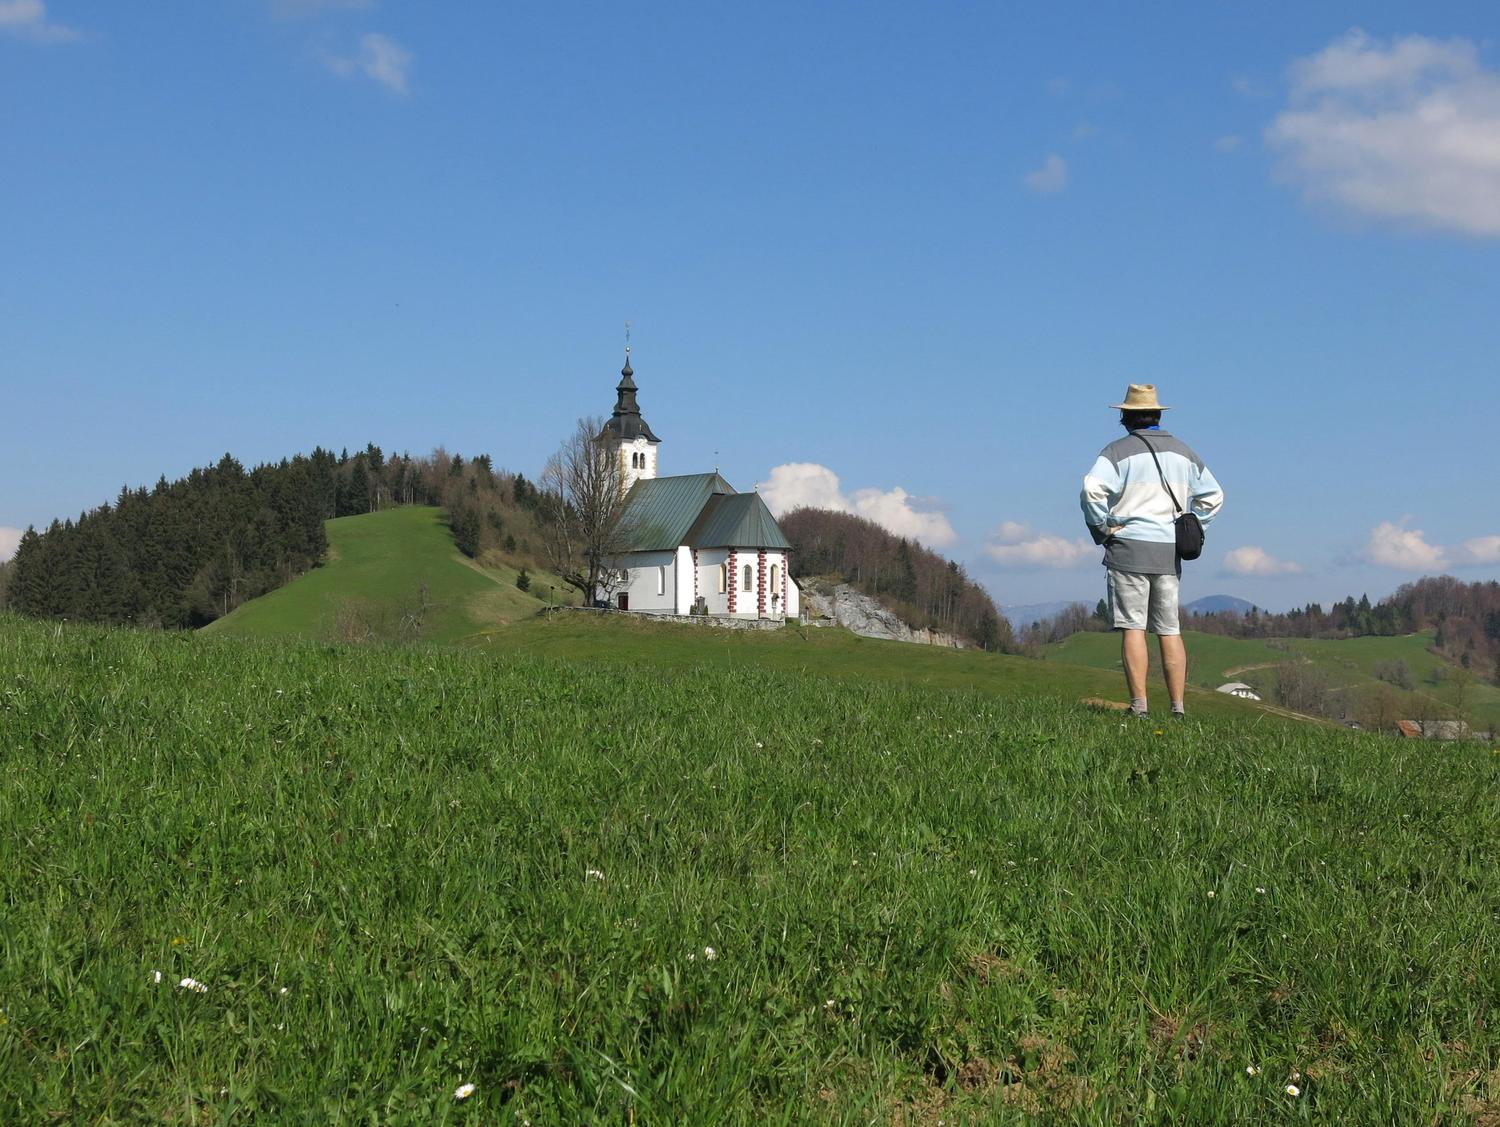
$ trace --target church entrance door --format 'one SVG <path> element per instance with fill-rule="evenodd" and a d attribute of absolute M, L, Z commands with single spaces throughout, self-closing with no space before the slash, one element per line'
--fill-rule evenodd
<path fill-rule="evenodd" d="M 618 595 L 618 609 L 622 610 L 628 610 L 628 592 L 620 592 Z"/>

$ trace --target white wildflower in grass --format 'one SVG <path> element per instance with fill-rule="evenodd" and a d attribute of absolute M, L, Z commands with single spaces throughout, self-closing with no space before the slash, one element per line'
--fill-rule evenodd
<path fill-rule="evenodd" d="M 591 868 L 587 868 L 585 872 L 585 880 L 597 880 L 601 881 L 605 878 L 602 870 Z"/>
<path fill-rule="evenodd" d="M 1247 1076 L 1254 1077 L 1260 1075 L 1261 1069 L 1253 1064 L 1249 1064 L 1245 1069 Z"/>
<path fill-rule="evenodd" d="M 467 1099 L 475 1092 L 476 1088 L 475 1084 L 471 1083 L 464 1083 L 454 1090 L 454 1098 L 461 1101 Z"/>
<path fill-rule="evenodd" d="M 153 983 L 158 984 L 162 983 L 163 977 L 162 973 L 158 970 L 153 970 Z"/>
<path fill-rule="evenodd" d="M 1266 888 L 1260 886 L 1256 886 L 1255 891 L 1258 894 L 1262 895 L 1266 894 Z"/>
<path fill-rule="evenodd" d="M 831 998 L 825 1001 L 824 1006 L 825 1009 L 833 1009 L 836 1005 L 836 1000 Z"/>
<path fill-rule="evenodd" d="M 190 977 L 184 977 L 178 984 L 179 988 L 186 989 L 198 993 L 206 993 L 208 989 L 206 985 Z"/>
<path fill-rule="evenodd" d="M 1215 898 L 1216 894 L 1214 890 L 1207 890 L 1207 897 L 1211 899 Z"/>
<path fill-rule="evenodd" d="M 1291 1098 L 1297 1098 L 1300 1094 L 1300 1088 L 1294 1084 L 1287 1084 L 1284 1089 L 1285 1094 Z"/>
<path fill-rule="evenodd" d="M 706 946 L 703 951 L 704 960 L 711 961 L 717 958 L 717 951 L 711 946 Z"/>
<path fill-rule="evenodd" d="M 765 745 L 761 742 L 757 741 L 755 745 L 757 749 L 762 749 Z"/>
<path fill-rule="evenodd" d="M 977 869 L 970 869 L 968 874 L 972 877 L 977 877 L 978 873 Z"/>
<path fill-rule="evenodd" d="M 279 987 L 278 994 L 281 996 L 287 996 L 290 992 L 290 988 L 286 986 Z"/>

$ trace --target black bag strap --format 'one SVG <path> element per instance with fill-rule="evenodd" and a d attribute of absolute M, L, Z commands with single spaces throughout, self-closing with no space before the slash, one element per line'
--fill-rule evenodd
<path fill-rule="evenodd" d="M 1186 510 L 1178 504 L 1175 494 L 1168 484 L 1154 448 L 1144 436 L 1138 432 L 1134 435 L 1145 444 L 1152 457 L 1157 469 L 1162 484 L 1172 501 L 1175 514 L 1182 515 Z"/>

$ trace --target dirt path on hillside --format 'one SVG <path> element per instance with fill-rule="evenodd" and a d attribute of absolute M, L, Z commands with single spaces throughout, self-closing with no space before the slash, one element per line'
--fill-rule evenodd
<path fill-rule="evenodd" d="M 1285 661 L 1267 661 L 1263 662 L 1247 664 L 1226 669 L 1222 671 L 1224 677 L 1229 678 L 1255 670 L 1274 667 L 1285 663 Z M 1304 657 L 1298 658 L 1289 658 L 1285 660 L 1295 660 L 1302 664 L 1310 663 L 1311 659 Z"/>

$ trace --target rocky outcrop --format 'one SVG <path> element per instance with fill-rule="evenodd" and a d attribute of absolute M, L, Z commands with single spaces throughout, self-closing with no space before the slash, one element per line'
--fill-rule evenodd
<path fill-rule="evenodd" d="M 799 581 L 804 609 L 811 620 L 823 619 L 864 637 L 943 646 L 951 648 L 964 648 L 964 643 L 954 635 L 910 626 L 876 600 L 846 583 Z"/>

